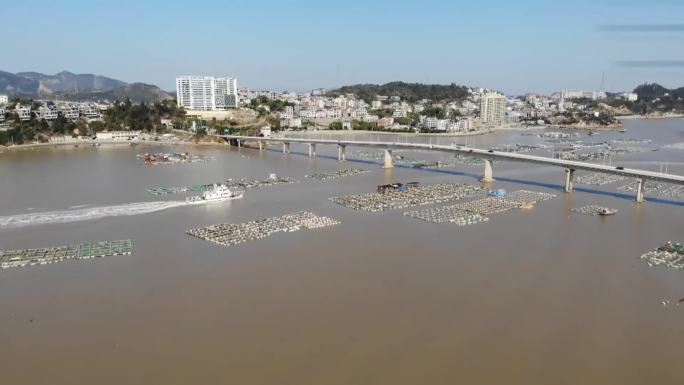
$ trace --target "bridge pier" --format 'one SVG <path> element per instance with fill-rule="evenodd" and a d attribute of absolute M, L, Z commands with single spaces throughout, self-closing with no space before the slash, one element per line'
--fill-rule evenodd
<path fill-rule="evenodd" d="M 259 151 L 263 151 L 263 141 L 258 141 Z"/>
<path fill-rule="evenodd" d="M 309 143 L 309 157 L 316 157 L 316 144 L 314 143 Z"/>
<path fill-rule="evenodd" d="M 638 180 L 637 178 L 636 198 L 636 202 L 639 203 L 643 203 L 645 191 L 644 180 L 640 178 Z"/>
<path fill-rule="evenodd" d="M 240 148 L 242 147 L 241 141 L 238 139 L 237 142 L 237 147 Z"/>
<path fill-rule="evenodd" d="M 383 168 L 392 168 L 394 167 L 393 162 L 392 151 L 388 149 L 384 150 Z"/>
<path fill-rule="evenodd" d="M 339 144 L 338 147 L 338 161 L 346 161 L 346 145 Z"/>
<path fill-rule="evenodd" d="M 283 154 L 289 154 L 290 152 L 290 143 L 288 142 L 283 142 Z"/>
<path fill-rule="evenodd" d="M 492 160 L 488 159 L 483 159 L 484 161 L 484 171 L 483 175 L 481 179 L 481 182 L 489 183 L 494 181 L 493 175 Z"/>
<path fill-rule="evenodd" d="M 565 169 L 566 176 L 565 183 L 565 192 L 568 193 L 573 191 L 573 187 L 574 169 Z"/>

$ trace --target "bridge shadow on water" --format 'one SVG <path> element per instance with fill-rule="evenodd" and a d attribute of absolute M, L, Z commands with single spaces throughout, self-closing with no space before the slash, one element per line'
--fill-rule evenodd
<path fill-rule="evenodd" d="M 429 168 L 415 167 L 408 165 L 394 164 L 395 168 L 411 169 L 434 173 L 467 177 L 479 182 L 482 175 L 476 173 L 438 168 Z M 505 177 L 495 177 L 496 181 L 518 184 L 526 186 L 533 186 L 555 190 L 560 192 L 564 192 L 564 185 L 524 179 Z M 574 191 L 603 196 L 613 197 L 633 201 L 635 200 L 635 193 L 617 192 L 606 191 L 587 187 L 573 187 Z M 644 196 L 645 201 L 656 203 L 678 206 L 684 206 L 684 201 L 672 199 L 650 196 Z M 346 162 L 380 166 L 380 161 L 353 158 L 346 158 Z M 338 157 L 329 155 L 321 155 L 317 154 L 316 158 L 327 159 L 337 161 Z M 308 153 L 296 151 L 291 151 L 289 155 L 296 155 L 308 158 Z M 276 153 L 281 153 L 281 151 L 271 148 L 267 148 L 264 150 Z"/>

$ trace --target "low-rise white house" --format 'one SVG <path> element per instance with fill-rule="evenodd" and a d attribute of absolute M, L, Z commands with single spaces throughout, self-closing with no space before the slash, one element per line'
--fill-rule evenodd
<path fill-rule="evenodd" d="M 48 105 L 42 105 L 37 109 L 36 114 L 37 118 L 39 119 L 43 119 L 47 121 L 53 120 L 57 119 L 58 115 L 58 111 L 56 107 Z"/>
<path fill-rule="evenodd" d="M 8 95 L 2 94 L 0 94 L 0 105 L 3 105 L 8 103 L 9 101 Z"/>
<path fill-rule="evenodd" d="M 87 118 L 93 119 L 98 118 L 101 116 L 99 108 L 93 104 L 80 104 L 78 107 L 78 111 L 80 115 L 84 116 Z"/>
<path fill-rule="evenodd" d="M 365 108 L 356 108 L 351 111 L 351 117 L 355 119 L 361 119 L 365 117 L 368 114 Z"/>
<path fill-rule="evenodd" d="M 59 112 L 66 118 L 70 120 L 76 120 L 80 117 L 79 111 L 77 106 L 65 104 L 64 105 L 60 105 L 58 108 Z"/>
<path fill-rule="evenodd" d="M 302 127 L 302 119 L 300 118 L 282 118 L 281 121 L 281 125 L 282 127 L 291 128 L 298 128 Z"/>
<path fill-rule="evenodd" d="M 23 106 L 19 104 L 15 107 L 15 112 L 18 116 L 21 122 L 22 121 L 27 121 L 31 119 L 31 107 L 29 106 Z"/>
<path fill-rule="evenodd" d="M 636 102 L 638 99 L 638 94 L 630 92 L 624 92 L 619 95 L 624 99 L 624 100 L 632 102 Z"/>
<path fill-rule="evenodd" d="M 435 130 L 445 131 L 447 130 L 448 122 L 450 122 L 446 119 L 439 119 L 435 117 L 426 117 L 423 122 L 423 126 L 428 129 Z"/>
<path fill-rule="evenodd" d="M 104 131 L 96 133 L 96 140 L 101 141 L 127 141 L 138 140 L 142 131 Z"/>

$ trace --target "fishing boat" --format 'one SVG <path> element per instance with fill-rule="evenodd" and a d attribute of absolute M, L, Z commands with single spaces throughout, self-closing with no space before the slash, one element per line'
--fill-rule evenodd
<path fill-rule="evenodd" d="M 215 184 L 211 189 L 204 191 L 201 195 L 189 197 L 186 199 L 186 203 L 192 204 L 207 203 L 219 202 L 228 200 L 239 199 L 243 197 L 243 192 L 239 191 L 235 192 L 231 191 L 227 186 L 220 184 Z"/>
<path fill-rule="evenodd" d="M 599 210 L 598 213 L 601 216 L 608 216 L 613 215 L 617 213 L 617 210 L 608 208 L 603 208 Z"/>

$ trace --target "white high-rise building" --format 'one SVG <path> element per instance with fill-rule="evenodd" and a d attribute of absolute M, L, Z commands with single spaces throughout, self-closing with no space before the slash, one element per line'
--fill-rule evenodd
<path fill-rule="evenodd" d="M 490 127 L 502 126 L 505 122 L 506 104 L 506 97 L 500 94 L 492 92 L 488 92 L 480 97 L 480 120 L 483 125 Z"/>
<path fill-rule="evenodd" d="M 7 95 L 3 94 L 0 94 L 0 105 L 2 105 L 7 104 L 9 99 Z"/>
<path fill-rule="evenodd" d="M 237 79 L 229 77 L 189 76 L 181 76 L 176 78 L 177 92 L 177 103 L 179 107 L 183 107 L 194 110 L 217 110 L 229 108 L 237 108 L 239 104 L 239 100 L 237 88 Z"/>

